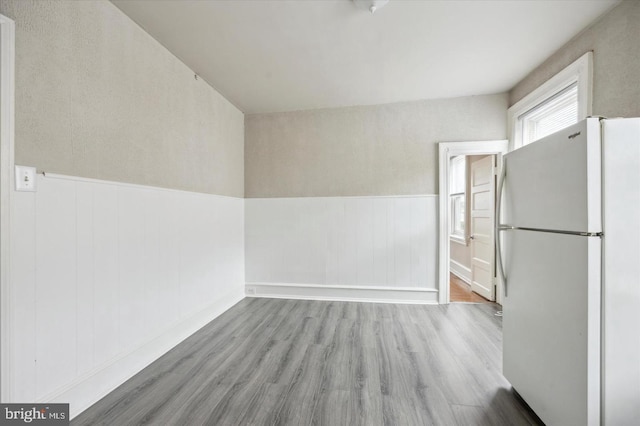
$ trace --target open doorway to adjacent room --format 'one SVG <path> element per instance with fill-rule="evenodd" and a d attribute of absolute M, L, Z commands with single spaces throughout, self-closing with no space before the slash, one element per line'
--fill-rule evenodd
<path fill-rule="evenodd" d="M 450 302 L 486 303 L 495 300 L 495 260 L 493 242 L 493 225 L 495 214 L 495 170 L 497 170 L 497 155 L 458 155 L 450 159 L 449 178 L 449 186 L 450 190 L 448 203 L 450 208 L 449 234 L 450 246 L 449 254 L 450 262 L 450 275 L 449 286 Z"/>
<path fill-rule="evenodd" d="M 478 303 L 501 302 L 502 298 L 501 284 L 496 276 L 495 237 L 495 223 L 498 176 L 501 168 L 502 156 L 507 150 L 507 141 L 481 141 L 475 142 L 440 143 L 440 250 L 439 303 L 459 302 Z"/>

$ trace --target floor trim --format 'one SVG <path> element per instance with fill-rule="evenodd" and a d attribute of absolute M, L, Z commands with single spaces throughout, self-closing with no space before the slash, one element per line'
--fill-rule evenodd
<path fill-rule="evenodd" d="M 466 283 L 470 285 L 471 283 L 471 269 L 452 259 L 451 258 L 450 265 L 450 272 L 455 275 L 459 278 Z"/>
<path fill-rule="evenodd" d="M 432 288 L 390 287 L 360 286 L 350 286 L 280 283 L 246 283 L 246 297 L 255 297 L 308 300 L 337 301 L 383 303 L 419 304 L 438 304 L 438 291 Z"/>

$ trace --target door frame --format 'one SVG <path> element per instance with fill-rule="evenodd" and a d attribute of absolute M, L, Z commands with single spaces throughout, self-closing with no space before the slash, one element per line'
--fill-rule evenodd
<path fill-rule="evenodd" d="M 441 142 L 439 146 L 439 223 L 438 300 L 441 305 L 450 303 L 449 277 L 450 271 L 450 241 L 449 237 L 450 221 L 450 207 L 448 201 L 450 197 L 449 178 L 450 169 L 449 165 L 451 158 L 460 155 L 497 155 L 497 172 L 499 176 L 502 166 L 502 156 L 508 152 L 508 140 L 492 140 L 485 141 Z M 502 290 L 503 286 L 500 278 L 497 279 L 496 302 L 502 304 Z"/>
<path fill-rule="evenodd" d="M 11 360 L 8 348 L 10 340 L 11 327 L 10 320 L 10 257 L 10 236 L 11 228 L 10 213 L 11 191 L 13 186 L 14 152 L 15 113 L 14 109 L 15 91 L 15 24 L 13 20 L 0 14 L 0 379 L 0 402 L 11 402 Z"/>

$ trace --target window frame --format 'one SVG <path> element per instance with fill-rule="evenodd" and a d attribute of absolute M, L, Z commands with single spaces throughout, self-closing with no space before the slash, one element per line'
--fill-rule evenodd
<path fill-rule="evenodd" d="M 532 109 L 549 100 L 573 84 L 577 84 L 578 100 L 578 122 L 592 115 L 593 62 L 593 52 L 586 53 L 508 109 L 507 114 L 508 124 L 509 146 L 510 151 L 523 146 L 522 126 L 520 124 L 521 117 Z"/>

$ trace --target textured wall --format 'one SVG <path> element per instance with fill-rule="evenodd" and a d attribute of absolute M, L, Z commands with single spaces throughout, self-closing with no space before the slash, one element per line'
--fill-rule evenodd
<path fill-rule="evenodd" d="M 194 73 L 108 1 L 1 0 L 0 12 L 16 21 L 16 163 L 34 166 L 43 171 L 86 177 L 242 197 L 244 189 L 243 155 L 244 115 L 204 81 L 194 79 Z"/>
<path fill-rule="evenodd" d="M 408 195 L 437 193 L 438 154 L 437 142 L 452 141 L 506 139 L 506 122 L 507 94 L 492 95 L 370 106 L 329 109 L 282 113 L 247 115 L 245 119 L 245 197 L 340 196 L 367 195 Z"/>
<path fill-rule="evenodd" d="M 594 51 L 593 115 L 616 117 L 620 116 L 627 117 L 640 116 L 640 0 L 622 2 L 622 3 L 559 50 L 510 91 L 510 105 L 514 104 L 571 63 L 588 51 Z"/>

